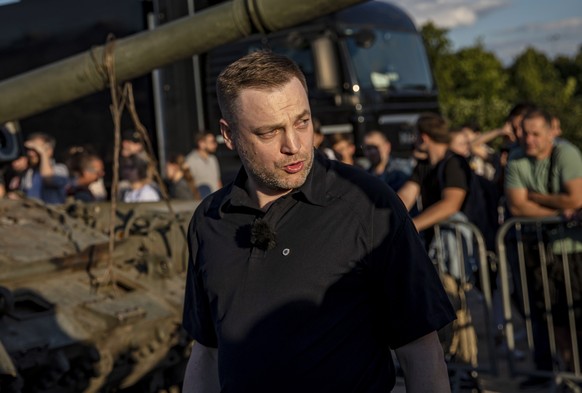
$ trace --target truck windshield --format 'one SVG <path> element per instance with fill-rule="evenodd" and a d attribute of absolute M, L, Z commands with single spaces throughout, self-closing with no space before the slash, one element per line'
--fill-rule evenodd
<path fill-rule="evenodd" d="M 420 35 L 414 33 L 389 31 L 377 29 L 373 30 L 363 29 L 357 32 L 351 31 L 347 34 L 347 45 L 358 80 L 357 82 L 361 89 L 373 89 L 380 92 L 419 91 L 428 91 L 433 89 L 432 77 Z"/>

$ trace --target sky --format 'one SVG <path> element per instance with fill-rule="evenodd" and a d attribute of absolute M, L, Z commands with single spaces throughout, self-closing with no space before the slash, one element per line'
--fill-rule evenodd
<path fill-rule="evenodd" d="M 582 44 L 582 0 L 388 0 L 404 9 L 412 17 L 418 28 L 431 19 L 438 27 L 449 29 L 448 38 L 452 41 L 454 50 L 473 45 L 481 39 L 486 49 L 493 52 L 505 65 L 511 64 L 515 58 L 528 47 L 532 47 L 544 53 L 553 59 L 557 55 L 574 56 Z"/>
<path fill-rule="evenodd" d="M 473 45 L 479 40 L 483 42 L 486 49 L 492 51 L 505 65 L 509 65 L 517 55 L 529 46 L 546 53 L 551 59 L 558 55 L 573 56 L 582 44 L 582 0 L 385 0 L 401 6 L 413 19 L 418 28 L 430 19 L 439 27 L 448 29 L 454 50 Z M 16 2 L 19 0 L 0 0 L 0 5 Z"/>

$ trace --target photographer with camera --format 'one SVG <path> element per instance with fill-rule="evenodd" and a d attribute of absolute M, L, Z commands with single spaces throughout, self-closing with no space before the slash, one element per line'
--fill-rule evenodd
<path fill-rule="evenodd" d="M 24 144 L 28 160 L 28 168 L 24 173 L 21 180 L 20 189 L 26 197 L 39 199 L 48 204 L 61 204 L 65 202 L 66 196 L 66 187 L 69 175 L 67 167 L 63 164 L 59 164 L 55 162 L 53 157 L 56 141 L 52 136 L 42 133 L 32 133 Z"/>

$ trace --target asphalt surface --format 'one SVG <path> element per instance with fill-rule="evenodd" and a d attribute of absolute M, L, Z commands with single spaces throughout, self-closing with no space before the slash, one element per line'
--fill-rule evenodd
<path fill-rule="evenodd" d="M 509 393 L 514 392 L 534 393 L 559 392 L 563 391 L 549 383 L 543 385 L 533 386 L 527 389 L 520 389 L 520 383 L 529 377 L 525 375 L 512 376 L 510 370 L 505 342 L 502 336 L 499 336 L 493 353 L 489 354 L 486 337 L 487 324 L 483 310 L 481 295 L 473 290 L 468 296 L 468 303 L 471 310 L 472 321 L 476 332 L 479 352 L 478 359 L 481 369 L 488 369 L 489 362 L 492 356 L 496 360 L 498 371 L 497 375 L 487 371 L 480 371 L 477 376 L 477 380 L 480 390 L 470 387 L 468 383 L 463 383 L 461 387 L 453 387 L 453 392 Z M 528 349 L 523 326 L 517 322 L 515 327 L 516 333 L 516 346 L 520 351 L 521 358 L 516 364 L 517 368 L 523 371 L 534 370 L 531 353 Z M 394 392 L 399 393 L 406 392 L 403 379 L 398 377 Z M 497 331 L 492 322 L 492 331 Z"/>

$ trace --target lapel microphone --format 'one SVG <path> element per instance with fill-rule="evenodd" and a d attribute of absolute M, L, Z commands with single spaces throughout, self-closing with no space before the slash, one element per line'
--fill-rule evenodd
<path fill-rule="evenodd" d="M 276 245 L 276 234 L 271 229 L 269 225 L 266 221 L 261 218 L 256 218 L 253 222 L 251 226 L 251 237 L 250 241 L 252 245 L 262 250 L 268 250 L 273 249 Z"/>

